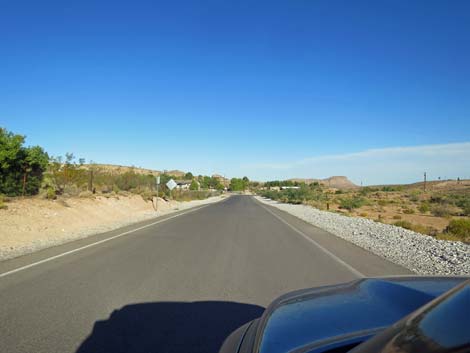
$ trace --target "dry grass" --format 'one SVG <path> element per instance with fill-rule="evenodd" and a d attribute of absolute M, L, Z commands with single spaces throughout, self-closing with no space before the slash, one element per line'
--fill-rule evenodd
<path fill-rule="evenodd" d="M 451 233 L 448 228 L 449 224 L 452 220 L 466 220 L 470 214 L 470 180 L 464 180 L 459 182 L 455 181 L 429 182 L 425 191 L 422 184 L 418 184 L 394 186 L 367 187 L 351 190 L 322 189 L 323 194 L 328 196 L 317 200 L 296 200 L 280 199 L 281 202 L 304 203 L 323 210 L 327 209 L 327 203 L 330 211 L 339 213 L 348 216 L 365 217 L 375 221 L 400 226 L 424 234 L 435 236 L 440 239 L 467 241 L 461 237 Z"/>

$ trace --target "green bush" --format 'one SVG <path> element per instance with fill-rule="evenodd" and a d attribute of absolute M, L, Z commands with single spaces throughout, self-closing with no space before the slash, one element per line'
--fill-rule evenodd
<path fill-rule="evenodd" d="M 5 200 L 3 195 L 0 195 L 0 209 L 6 209 L 9 207 L 5 204 Z"/>
<path fill-rule="evenodd" d="M 46 199 L 53 200 L 57 199 L 56 191 L 52 188 L 48 188 L 45 195 Z"/>
<path fill-rule="evenodd" d="M 392 223 L 396 226 L 411 230 L 413 226 L 411 222 L 405 220 L 401 220 L 394 223 Z"/>
<path fill-rule="evenodd" d="M 195 179 L 194 178 L 191 182 L 189 189 L 192 191 L 197 191 L 199 189 L 199 185 Z"/>
<path fill-rule="evenodd" d="M 466 216 L 470 216 L 470 202 L 468 203 L 462 207 L 463 214 Z"/>
<path fill-rule="evenodd" d="M 419 233 L 434 236 L 437 234 L 437 230 L 431 227 L 427 227 L 422 225 L 416 224 L 414 224 L 410 222 L 405 220 L 401 220 L 394 223 L 395 226 L 397 226 Z"/>
<path fill-rule="evenodd" d="M 450 221 L 448 226 L 446 227 L 445 232 L 455 236 L 461 239 L 461 240 L 465 240 L 470 238 L 470 219 L 454 219 Z"/>
<path fill-rule="evenodd" d="M 419 211 L 424 214 L 430 211 L 430 208 L 429 203 L 425 202 L 423 202 L 418 208 Z"/>
<path fill-rule="evenodd" d="M 415 190 L 411 192 L 410 193 L 408 196 L 410 200 L 410 201 L 415 202 L 419 201 L 419 197 L 421 193 L 419 190 Z"/>
<path fill-rule="evenodd" d="M 384 207 L 382 206 L 386 206 L 388 203 L 388 201 L 383 199 L 381 199 L 377 201 L 378 205 Z"/>
<path fill-rule="evenodd" d="M 414 214 L 415 212 L 415 210 L 407 207 L 405 207 L 402 209 L 404 214 Z"/>
<path fill-rule="evenodd" d="M 16 135 L 0 127 L 0 193 L 10 196 L 29 195 L 34 195 L 38 193 L 40 188 L 44 173 L 48 165 L 49 158 L 46 152 L 39 146 L 29 147 L 24 147 L 25 136 Z"/>
<path fill-rule="evenodd" d="M 387 192 L 402 191 L 403 189 L 403 187 L 401 186 L 383 186 L 381 190 L 382 191 Z"/>
<path fill-rule="evenodd" d="M 466 216 L 470 216 L 470 195 L 453 195 L 454 204 L 458 207 L 462 209 L 462 214 Z"/>
<path fill-rule="evenodd" d="M 431 212 L 434 216 L 439 217 L 447 217 L 451 215 L 452 215 L 452 210 L 450 206 L 445 204 L 437 204 L 432 207 Z"/>
<path fill-rule="evenodd" d="M 352 198 L 348 198 L 340 199 L 340 208 L 349 210 L 350 211 L 354 209 L 362 207 L 365 203 L 364 199 L 363 199 L 359 197 L 350 197 Z"/>

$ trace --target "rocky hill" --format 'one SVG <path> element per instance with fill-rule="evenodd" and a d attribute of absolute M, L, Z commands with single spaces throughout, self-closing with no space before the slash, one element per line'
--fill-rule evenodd
<path fill-rule="evenodd" d="M 299 182 L 305 182 L 306 184 L 310 184 L 316 182 L 317 182 L 322 185 L 333 188 L 340 189 L 351 189 L 358 188 L 358 186 L 352 182 L 345 176 L 334 176 L 324 179 L 308 179 L 296 178 L 290 179 L 288 180 Z"/>
<path fill-rule="evenodd" d="M 130 166 L 126 166 L 107 164 L 95 164 L 91 165 L 89 164 L 85 164 L 81 167 L 84 168 L 89 169 L 93 167 L 99 170 L 105 171 L 112 174 L 120 174 L 132 171 L 137 174 L 148 175 L 152 175 L 157 176 L 164 173 L 178 177 L 182 177 L 185 175 L 185 171 L 175 170 L 169 170 L 162 171 L 136 167 Z"/>

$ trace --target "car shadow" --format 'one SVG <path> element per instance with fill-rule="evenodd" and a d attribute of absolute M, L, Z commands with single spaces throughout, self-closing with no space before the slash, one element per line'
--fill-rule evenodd
<path fill-rule="evenodd" d="M 216 353 L 227 336 L 240 326 L 260 316 L 265 309 L 260 306 L 233 302 L 215 301 L 204 301 L 200 302 L 165 302 L 147 303 L 127 305 L 120 309 L 114 311 L 107 320 L 95 322 L 91 335 L 80 345 L 76 353 L 106 352 L 119 353 L 149 353 L 153 352 L 170 353 Z"/>

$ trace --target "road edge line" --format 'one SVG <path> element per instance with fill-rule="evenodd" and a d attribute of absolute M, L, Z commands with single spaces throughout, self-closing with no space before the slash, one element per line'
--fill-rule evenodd
<path fill-rule="evenodd" d="M 317 247 L 332 258 L 345 267 L 351 272 L 360 278 L 368 277 L 356 269 L 352 266 L 347 263 L 327 249 L 311 238 L 304 233 L 300 230 L 276 214 L 259 201 L 255 200 L 260 203 L 260 206 L 270 213 L 275 217 L 293 230 L 300 235 L 305 239 Z"/>
<path fill-rule="evenodd" d="M 0 274 L 0 278 L 34 267 L 54 260 L 80 251 L 118 238 L 152 226 L 175 218 L 201 209 L 211 205 L 218 202 L 213 202 L 215 203 L 210 203 L 197 207 L 191 209 L 187 211 L 183 212 L 177 214 L 157 221 L 122 233 L 110 237 L 90 244 L 85 245 L 75 249 L 67 251 L 39 261 L 34 262 L 30 264 L 23 266 L 17 268 Z"/>

